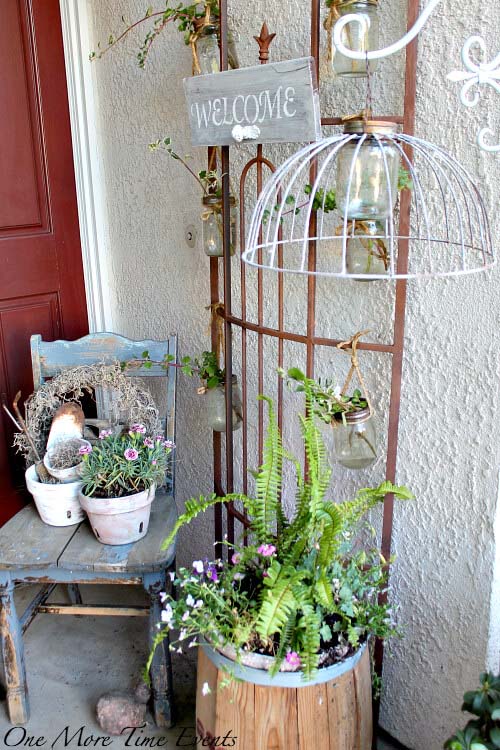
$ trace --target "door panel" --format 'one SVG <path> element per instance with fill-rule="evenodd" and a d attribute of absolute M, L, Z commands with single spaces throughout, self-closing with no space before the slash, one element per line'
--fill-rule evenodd
<path fill-rule="evenodd" d="M 81 254 L 64 62 L 58 0 L 1 0 L 0 39 L 0 200 L 0 392 L 9 404 L 18 390 L 22 390 L 24 400 L 32 390 L 29 342 L 32 333 L 41 333 L 45 339 L 80 337 L 88 332 L 88 326 Z M 13 428 L 3 411 L 0 415 L 0 521 L 4 521 L 21 506 L 21 495 L 15 490 L 22 487 L 22 465 L 11 447 Z"/>

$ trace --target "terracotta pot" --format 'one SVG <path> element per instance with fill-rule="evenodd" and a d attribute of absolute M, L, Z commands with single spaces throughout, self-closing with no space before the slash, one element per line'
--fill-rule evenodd
<path fill-rule="evenodd" d="M 39 514 L 44 523 L 53 526 L 70 526 L 80 522 L 86 517 L 81 507 L 79 498 L 82 485 L 81 481 L 59 484 L 49 484 L 41 483 L 38 479 L 35 466 L 29 467 L 25 474 L 27 488 L 32 495 Z"/>
<path fill-rule="evenodd" d="M 148 530 L 151 506 L 155 496 L 155 486 L 153 485 L 148 489 L 132 495 L 115 498 L 105 498 L 89 497 L 80 492 L 80 502 L 87 514 L 96 538 L 103 544 L 112 545 L 120 545 L 127 544 L 137 541 L 145 536 Z"/>

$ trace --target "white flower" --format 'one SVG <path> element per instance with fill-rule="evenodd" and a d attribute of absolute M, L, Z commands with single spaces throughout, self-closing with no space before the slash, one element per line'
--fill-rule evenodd
<path fill-rule="evenodd" d="M 166 604 L 168 605 L 162 610 L 161 614 L 161 618 L 162 622 L 169 624 L 171 623 L 173 616 L 174 615 L 173 610 L 170 604 Z"/>
<path fill-rule="evenodd" d="M 199 599 L 195 601 L 194 608 L 196 609 L 201 608 L 203 605 L 203 600 Z"/>
<path fill-rule="evenodd" d="M 212 692 L 208 683 L 209 682 L 204 682 L 203 686 L 202 687 L 202 691 L 201 691 L 203 696 L 207 696 L 208 695 Z"/>
<path fill-rule="evenodd" d="M 181 647 L 180 647 L 175 651 L 179 654 L 182 654 L 183 652 Z"/>
<path fill-rule="evenodd" d="M 175 572 L 171 571 L 169 573 L 170 580 L 173 582 L 175 579 Z"/>
<path fill-rule="evenodd" d="M 192 595 L 190 594 L 189 593 L 185 600 L 187 606 L 191 607 L 194 605 L 195 601 Z"/>
<path fill-rule="evenodd" d="M 197 642 L 194 638 L 189 644 L 188 648 L 192 648 L 197 646 Z"/>
<path fill-rule="evenodd" d="M 188 611 L 186 611 L 182 616 L 182 621 L 184 622 L 188 620 L 190 615 Z"/>
<path fill-rule="evenodd" d="M 340 399 L 342 394 L 342 390 L 340 386 L 338 385 L 336 385 L 334 389 L 333 394 L 336 397 L 334 398 Z"/>
<path fill-rule="evenodd" d="M 187 631 L 186 629 L 182 629 L 179 634 L 179 639 L 180 641 L 185 640 L 185 639 L 187 636 Z"/>
<path fill-rule="evenodd" d="M 162 603 L 163 603 L 167 600 L 168 596 L 165 592 L 160 592 L 159 596 L 161 604 Z"/>
<path fill-rule="evenodd" d="M 202 560 L 197 560 L 193 562 L 193 567 L 195 571 L 199 574 L 202 574 L 204 570 L 204 565 Z"/>

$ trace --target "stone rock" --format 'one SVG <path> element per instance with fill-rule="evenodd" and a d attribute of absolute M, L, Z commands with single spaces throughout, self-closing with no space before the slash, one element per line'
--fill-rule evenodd
<path fill-rule="evenodd" d="M 143 680 L 139 680 L 134 687 L 134 692 L 135 698 L 138 702 L 142 704 L 146 704 L 149 702 L 151 695 L 151 690 L 149 686 Z"/>
<path fill-rule="evenodd" d="M 96 709 L 97 718 L 99 725 L 104 732 L 109 735 L 120 735 L 126 727 L 139 727 L 145 722 L 146 707 L 145 703 L 139 702 L 132 693 L 115 691 L 103 695 L 99 698 Z"/>

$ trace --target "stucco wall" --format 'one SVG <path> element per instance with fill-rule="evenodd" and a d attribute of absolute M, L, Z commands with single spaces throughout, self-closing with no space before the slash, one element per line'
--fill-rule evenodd
<path fill-rule="evenodd" d="M 382 725 L 410 748 L 436 750 L 461 720 L 459 712 L 463 690 L 474 685 L 488 658 L 492 666 L 498 667 L 498 592 L 493 590 L 495 555 L 495 517 L 500 431 L 497 409 L 500 286 L 497 272 L 458 280 L 409 284 L 398 478 L 414 491 L 418 500 L 396 508 L 394 548 L 398 555 L 392 579 L 404 639 L 395 643 L 385 664 Z M 190 74 L 190 58 L 180 34 L 171 29 L 156 44 L 145 72 L 136 65 L 135 54 L 140 33 L 93 65 L 98 117 L 99 150 L 107 200 L 111 277 L 110 295 L 116 330 L 130 337 L 161 337 L 178 330 L 181 354 L 208 348 L 206 305 L 209 301 L 209 264 L 199 245 L 191 250 L 184 242 L 185 226 L 198 223 L 199 192 L 182 168 L 162 153 L 149 154 L 147 142 L 168 133 L 181 153 L 190 151 L 181 78 Z M 417 134 L 450 149 L 479 180 L 492 217 L 495 238 L 500 228 L 496 210 L 498 157 L 482 153 L 473 145 L 480 113 L 458 108 L 457 88 L 444 80 L 444 72 L 458 65 L 461 43 L 473 31 L 484 33 L 494 52 L 500 24 L 493 0 L 457 5 L 456 0 L 446 0 L 422 34 L 417 97 Z M 372 328 L 374 340 L 390 341 L 394 297 L 389 285 L 321 282 L 318 288 L 318 327 L 322 335 L 346 337 L 363 327 Z M 256 63 L 256 46 L 252 39 L 264 19 L 279 35 L 271 50 L 275 60 L 308 54 L 309 3 L 234 0 L 230 8 L 243 66 Z M 203 408 L 192 381 L 179 378 L 177 499 L 211 490 L 211 434 L 200 416 Z M 121 13 L 134 20 L 144 11 L 143 3 L 133 0 L 80 0 L 88 5 L 92 35 L 96 42 L 119 30 Z M 378 112 L 402 111 L 404 54 L 384 61 L 372 87 Z M 326 83 L 322 90 L 322 113 L 342 114 L 359 110 L 364 101 L 364 85 Z M 388 399 L 389 355 L 366 354 L 367 381 L 382 416 Z M 287 324 L 300 330 L 304 328 L 305 284 L 300 278 L 286 281 Z M 210 518 L 181 536 L 181 561 L 211 549 Z M 384 42 L 400 36 L 404 27 L 404 1 L 388 0 L 380 5 Z M 335 493 L 347 497 L 356 487 L 381 480 L 383 461 L 358 476 L 335 470 Z M 324 351 L 318 353 L 317 372 L 325 374 L 345 365 Z M 273 324 L 275 279 L 266 275 L 266 320 Z M 287 398 L 287 439 L 297 441 L 293 426 L 294 398 Z M 232 153 L 233 172 L 236 176 L 250 151 L 243 146 Z M 301 364 L 302 350 L 286 347 L 285 365 Z M 290 149 L 272 149 L 271 156 L 279 161 Z M 493 97 L 486 97 L 485 110 L 493 117 Z M 203 153 L 196 155 L 192 163 L 201 169 Z M 271 363 L 265 381 L 273 382 Z M 240 292 L 235 281 L 235 309 Z M 256 304 L 250 290 L 249 309 Z M 249 343 L 249 357 L 255 350 L 254 342 Z M 248 420 L 255 426 L 255 410 Z M 380 417 L 382 434 L 387 423 Z"/>

